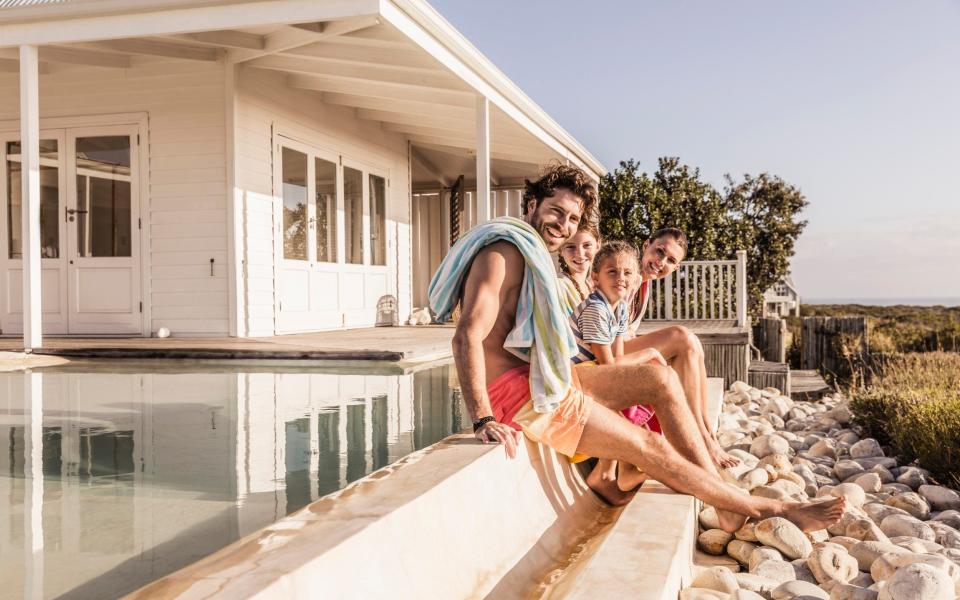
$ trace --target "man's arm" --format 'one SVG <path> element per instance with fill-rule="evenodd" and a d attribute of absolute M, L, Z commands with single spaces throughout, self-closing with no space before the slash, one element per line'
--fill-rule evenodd
<path fill-rule="evenodd" d="M 461 314 L 452 343 L 453 354 L 464 400 L 473 420 L 493 415 L 486 389 L 486 370 L 483 343 L 494 327 L 504 299 L 511 288 L 522 283 L 524 261 L 516 247 L 506 242 L 500 242 L 491 245 L 479 252 L 473 261 L 465 281 L 461 303 Z M 489 422 L 476 432 L 476 437 L 484 442 L 504 442 L 508 457 L 516 456 L 517 432 L 504 424 Z"/>

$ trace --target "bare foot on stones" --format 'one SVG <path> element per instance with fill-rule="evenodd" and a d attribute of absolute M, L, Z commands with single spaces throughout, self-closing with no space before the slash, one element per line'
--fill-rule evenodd
<path fill-rule="evenodd" d="M 821 530 L 838 521 L 842 516 L 845 509 L 845 501 L 844 497 L 840 497 L 826 501 L 795 503 L 785 503 L 782 516 L 796 525 L 803 531 L 816 531 Z"/>
<path fill-rule="evenodd" d="M 709 436 L 705 438 L 706 447 L 711 459 L 718 469 L 726 469 L 740 464 L 740 459 L 729 454 L 723 449 L 715 438 Z"/>
<path fill-rule="evenodd" d="M 734 533 L 740 529 L 746 522 L 748 517 L 744 515 L 726 510 L 716 509 L 721 529 L 728 533 Z"/>

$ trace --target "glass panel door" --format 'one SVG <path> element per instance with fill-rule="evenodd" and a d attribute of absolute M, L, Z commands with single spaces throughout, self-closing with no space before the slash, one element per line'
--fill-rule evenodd
<path fill-rule="evenodd" d="M 283 146 L 281 159 L 283 212 L 283 257 L 288 260 L 308 260 L 308 199 L 307 174 L 308 163 L 307 155 Z"/>
<path fill-rule="evenodd" d="M 315 198 L 316 220 L 316 260 L 320 262 L 337 263 L 337 167 L 335 163 L 319 158 L 315 158 Z"/>
<path fill-rule="evenodd" d="M 132 239 L 131 156 L 129 135 L 76 138 L 76 208 L 68 210 L 68 219 L 75 217 L 77 236 L 76 253 L 78 257 L 132 257 Z"/>
<path fill-rule="evenodd" d="M 363 264 L 363 175 L 362 171 L 345 166 L 343 170 L 344 174 L 344 205 L 346 262 L 352 264 Z"/>
<path fill-rule="evenodd" d="M 58 139 L 42 139 L 40 143 L 40 183 L 41 205 L 40 221 L 41 237 L 41 257 L 46 258 L 60 258 L 60 245 L 59 196 Z M 12 259 L 22 259 L 22 197 L 21 145 L 19 141 L 6 142 L 6 177 L 8 257 Z"/>
<path fill-rule="evenodd" d="M 371 264 L 379 266 L 387 264 L 386 258 L 387 244 L 385 209 L 386 183 L 384 178 L 371 174 L 369 176 L 370 210 Z"/>

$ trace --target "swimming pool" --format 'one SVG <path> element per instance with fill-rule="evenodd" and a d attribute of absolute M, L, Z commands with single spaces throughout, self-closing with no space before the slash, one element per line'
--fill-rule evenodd
<path fill-rule="evenodd" d="M 360 367 L 306 370 L 191 366 L 185 362 L 155 362 L 135 364 L 92 362 L 29 373 L 0 373 L 0 582 L 0 598 L 106 598 L 121 595 L 188 564 L 372 472 L 470 425 L 458 393 L 450 384 L 450 367 L 445 365 L 413 373 L 383 374 Z"/>

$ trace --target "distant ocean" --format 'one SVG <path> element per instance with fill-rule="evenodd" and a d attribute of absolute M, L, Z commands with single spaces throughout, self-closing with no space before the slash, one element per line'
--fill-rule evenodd
<path fill-rule="evenodd" d="M 877 306 L 909 305 L 914 306 L 935 306 L 940 305 L 948 307 L 955 307 L 960 306 L 960 297 L 951 297 L 925 298 L 921 297 L 919 298 L 801 298 L 802 304 L 855 304 Z"/>

